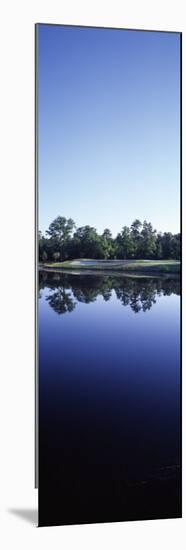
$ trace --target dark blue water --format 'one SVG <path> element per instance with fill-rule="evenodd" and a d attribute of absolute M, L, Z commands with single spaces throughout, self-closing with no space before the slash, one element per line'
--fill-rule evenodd
<path fill-rule="evenodd" d="M 120 275 L 43 273 L 40 277 L 39 324 L 39 484 L 40 525 L 71 523 L 180 516 L 181 511 L 180 504 L 180 287 L 178 279 L 128 278 Z"/>

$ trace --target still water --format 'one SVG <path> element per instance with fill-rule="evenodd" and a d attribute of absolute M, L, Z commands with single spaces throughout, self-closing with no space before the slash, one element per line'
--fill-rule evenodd
<path fill-rule="evenodd" d="M 157 518 L 181 516 L 180 475 L 180 286 L 179 279 L 160 278 L 128 277 L 119 274 L 75 273 L 40 272 L 39 313 L 39 525 Z"/>

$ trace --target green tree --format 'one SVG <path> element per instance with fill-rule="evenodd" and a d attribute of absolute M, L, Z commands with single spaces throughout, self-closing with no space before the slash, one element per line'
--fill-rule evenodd
<path fill-rule="evenodd" d="M 117 248 L 117 257 L 121 259 L 125 259 L 132 258 L 135 252 L 135 245 L 134 240 L 131 234 L 130 229 L 126 226 L 125 225 L 122 229 L 121 233 L 118 234 L 116 238 Z"/>
<path fill-rule="evenodd" d="M 75 223 L 72 218 L 67 219 L 64 217 L 58 216 L 50 225 L 48 230 L 46 232 L 49 237 L 61 243 L 61 244 L 70 236 L 72 232 L 75 227 Z"/>
<path fill-rule="evenodd" d="M 103 258 L 106 259 L 113 258 L 114 256 L 115 251 L 114 240 L 113 240 L 111 231 L 107 228 L 106 228 L 101 236 L 102 247 L 103 251 Z"/>
<path fill-rule="evenodd" d="M 75 223 L 72 218 L 67 219 L 64 217 L 58 216 L 50 225 L 46 232 L 50 239 L 50 245 L 52 249 L 52 254 L 56 252 L 60 253 L 60 258 L 65 260 L 68 256 L 68 248 L 71 236 L 72 233 L 75 227 Z"/>
<path fill-rule="evenodd" d="M 181 256 L 181 238 L 180 234 L 177 234 L 173 236 L 172 243 L 172 257 L 176 259 L 176 260 L 180 260 Z"/>
<path fill-rule="evenodd" d="M 110 241 L 112 238 L 112 234 L 111 232 L 107 227 L 103 232 L 102 236 L 105 240 Z"/>
<path fill-rule="evenodd" d="M 78 251 L 79 252 L 78 257 L 92 258 L 96 258 L 100 257 L 100 239 L 98 234 L 97 233 L 96 229 L 88 225 L 78 228 L 74 234 L 74 240 L 75 246 Z"/>
<path fill-rule="evenodd" d="M 164 232 L 162 236 L 161 245 L 162 243 L 162 255 L 164 259 L 171 259 L 172 255 L 172 243 L 173 237 L 171 232 Z"/>
<path fill-rule="evenodd" d="M 179 260 L 181 255 L 181 249 L 180 234 L 173 235 L 169 232 L 162 233 L 158 233 L 153 229 L 152 224 L 145 220 L 142 224 L 139 219 L 134 220 L 130 228 L 125 225 L 114 240 L 111 231 L 107 227 L 100 236 L 96 229 L 88 225 L 80 227 L 75 230 L 75 224 L 72 218 L 67 219 L 64 217 L 58 216 L 50 225 L 45 236 L 39 231 L 38 237 L 39 261 L 54 261 L 77 258 L 113 259 L 114 258 L 122 259 L 133 258 L 175 259 Z"/>
<path fill-rule="evenodd" d="M 47 240 L 43 235 L 41 231 L 39 231 L 38 234 L 38 249 L 39 261 L 44 261 L 49 258 L 48 257 L 47 244 Z"/>
<path fill-rule="evenodd" d="M 48 256 L 45 250 L 42 252 L 42 261 L 45 262 L 47 261 L 48 257 Z"/>
<path fill-rule="evenodd" d="M 152 258 L 155 256 L 156 250 L 156 232 L 153 228 L 152 224 L 147 222 L 146 219 L 143 223 L 141 234 L 142 239 L 141 240 L 141 249 L 142 257 L 145 258 Z"/>
<path fill-rule="evenodd" d="M 135 219 L 133 223 L 131 225 L 131 237 L 133 241 L 134 249 L 134 257 L 139 258 L 141 257 L 142 251 L 142 242 L 141 231 L 142 224 L 140 220 L 139 219 Z"/>
<path fill-rule="evenodd" d="M 157 235 L 156 242 L 156 258 L 158 259 L 162 259 L 163 255 L 162 242 L 162 233 L 158 233 Z"/>

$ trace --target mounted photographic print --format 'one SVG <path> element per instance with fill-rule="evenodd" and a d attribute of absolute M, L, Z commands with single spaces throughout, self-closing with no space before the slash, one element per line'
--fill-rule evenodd
<path fill-rule="evenodd" d="M 36 170 L 38 278 L 37 323 L 38 340 L 36 380 L 38 477 L 39 503 L 39 526 L 152 519 L 181 517 L 181 370 L 180 259 L 181 129 L 181 33 L 38 24 L 36 28 Z"/>

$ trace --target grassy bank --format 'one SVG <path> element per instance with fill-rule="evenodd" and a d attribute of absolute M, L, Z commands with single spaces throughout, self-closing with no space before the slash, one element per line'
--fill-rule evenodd
<path fill-rule="evenodd" d="M 155 273 L 180 273 L 180 262 L 173 260 L 108 260 L 102 260 L 86 259 L 82 258 L 76 260 L 60 262 L 46 263 L 42 264 L 42 267 L 47 269 L 64 270 L 68 269 L 73 270 L 78 270 L 105 271 L 109 270 L 116 271 L 124 272 Z"/>

